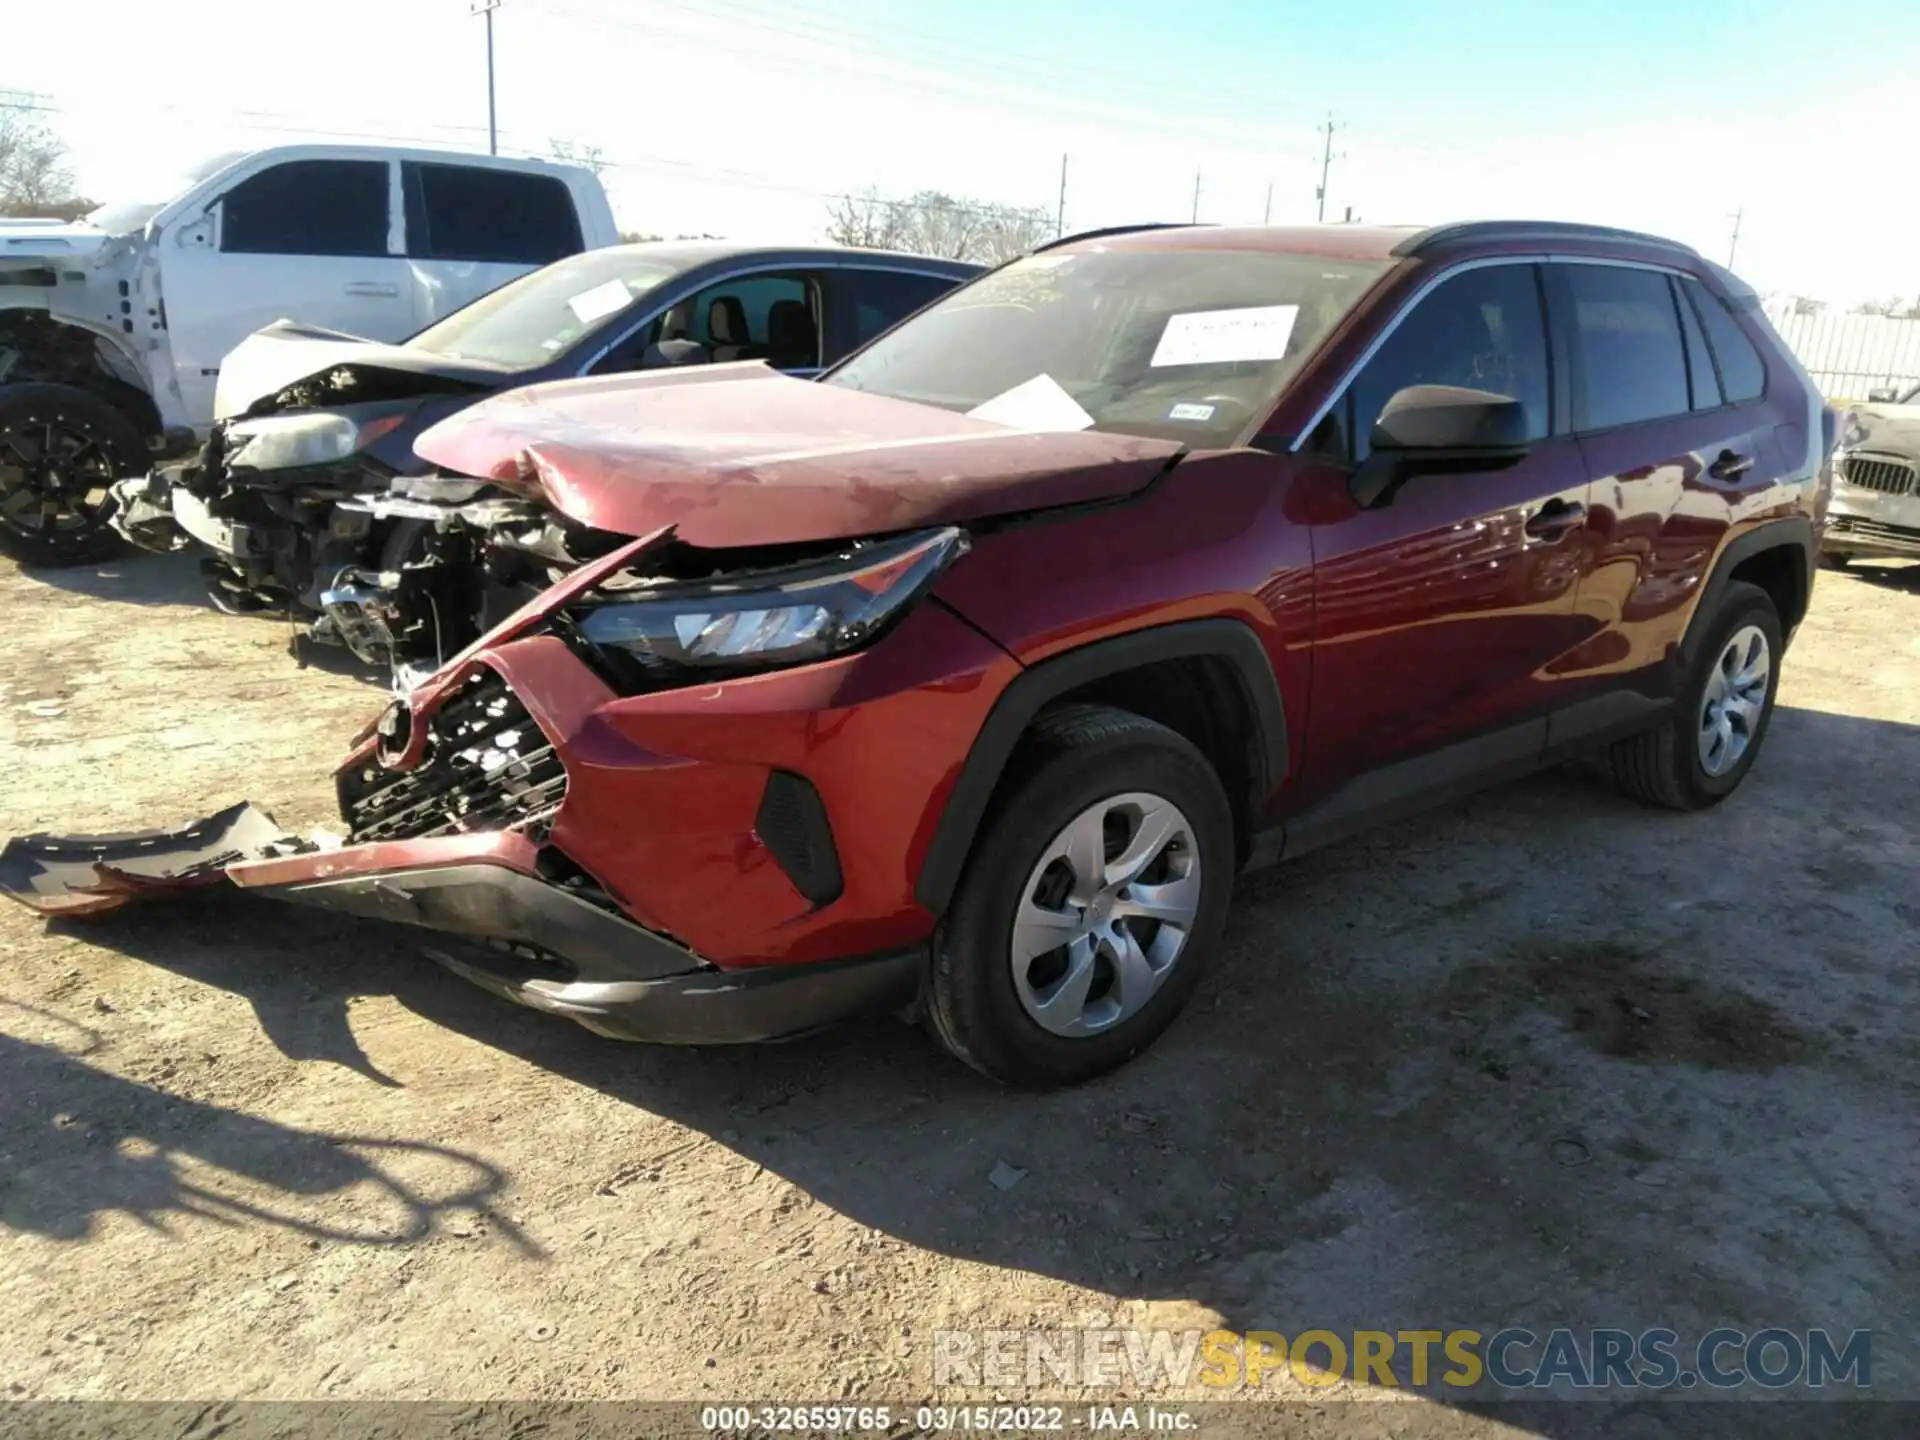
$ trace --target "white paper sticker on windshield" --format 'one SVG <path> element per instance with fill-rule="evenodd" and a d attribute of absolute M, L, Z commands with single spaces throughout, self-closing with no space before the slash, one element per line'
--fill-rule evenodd
<path fill-rule="evenodd" d="M 1051 376 L 1043 373 L 988 400 L 968 412 L 969 416 L 1027 431 L 1080 431 L 1092 426 L 1094 419 Z"/>
<path fill-rule="evenodd" d="M 1149 363 L 1153 367 L 1275 360 L 1283 357 L 1300 307 L 1296 305 L 1274 305 L 1178 314 L 1170 317 Z"/>
<path fill-rule="evenodd" d="M 1213 417 L 1216 407 L 1210 404 L 1186 402 L 1172 404 L 1167 418 L 1172 421 L 1186 421 L 1205 422 Z"/>
<path fill-rule="evenodd" d="M 589 324 L 625 308 L 629 301 L 629 293 L 623 280 L 611 280 L 575 295 L 568 302 L 570 309 L 583 324 Z"/>

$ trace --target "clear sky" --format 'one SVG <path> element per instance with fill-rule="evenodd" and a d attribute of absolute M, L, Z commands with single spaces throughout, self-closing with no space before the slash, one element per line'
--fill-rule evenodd
<path fill-rule="evenodd" d="M 1327 214 L 1396 223 L 1491 216 L 1588 220 L 1662 231 L 1725 260 L 1737 210 L 1743 212 L 1736 268 L 1757 286 L 1842 301 L 1919 292 L 1920 6 L 1881 0 L 1826 7 L 1807 0 L 1486 0 L 1454 6 L 1395 0 L 506 0 L 495 17 L 501 149 L 544 154 L 554 142 L 600 146 L 622 226 L 654 232 L 707 231 L 750 240 L 817 238 L 830 195 L 875 185 L 888 195 L 925 188 L 1053 210 L 1066 153 L 1068 228 L 1191 215 L 1196 171 L 1201 220 L 1258 223 L 1268 202 L 1274 223 L 1312 220 L 1324 117 L 1337 120 Z M 161 198 L 166 178 L 211 152 L 305 139 L 396 138 L 458 148 L 486 146 L 484 28 L 463 0 L 167 0 L 93 0 L 54 29 L 16 33 L 0 53 L 0 88 L 36 92 L 71 145 L 81 187 L 98 198 Z"/>

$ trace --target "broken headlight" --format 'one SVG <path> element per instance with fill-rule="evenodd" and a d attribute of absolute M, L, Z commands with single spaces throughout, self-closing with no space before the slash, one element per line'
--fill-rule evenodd
<path fill-rule="evenodd" d="M 882 540 L 832 560 L 676 585 L 597 605 L 579 621 L 578 634 L 594 646 L 627 654 L 648 668 L 761 669 L 806 663 L 859 648 L 875 639 L 968 547 L 965 533 L 952 527 Z"/>
<path fill-rule="evenodd" d="M 359 423 L 332 412 L 268 417 L 229 424 L 225 431 L 226 460 L 230 467 L 265 472 L 322 466 L 341 461 L 399 425 L 405 415 L 386 415 Z"/>

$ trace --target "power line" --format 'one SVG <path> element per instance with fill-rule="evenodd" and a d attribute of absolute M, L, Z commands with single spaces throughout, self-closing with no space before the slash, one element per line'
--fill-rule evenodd
<path fill-rule="evenodd" d="M 901 68 L 898 55 L 847 43 L 830 32 L 768 22 L 753 24 L 747 36 L 785 35 L 819 45 L 832 53 L 817 57 L 799 56 L 763 46 L 735 45 L 735 49 L 751 53 L 757 63 L 816 76 L 825 68 L 896 85 L 919 95 L 935 95 L 1079 122 L 1098 121 L 1156 134 L 1175 134 L 1248 150 L 1262 148 L 1262 137 L 1251 127 L 1239 129 L 1239 122 L 1222 121 L 1215 125 L 1184 123 L 1163 113 L 1078 99 L 1048 99 L 1058 84 L 1035 76 L 1026 89 L 974 84 L 922 70 Z M 540 0 L 543 13 L 570 18 L 586 24 L 688 42 L 711 44 L 711 35 L 659 22 L 638 23 L 553 0 Z M 654 5 L 681 11 L 713 24 L 715 16 L 704 9 L 670 0 L 649 0 Z M 897 74 L 850 62 L 846 57 L 863 54 L 894 65 Z"/>
<path fill-rule="evenodd" d="M 725 0 L 641 0 L 647 6 L 681 11 L 711 22 L 748 26 L 753 33 L 773 33 L 817 41 L 828 37 L 839 51 L 851 48 L 889 60 L 897 60 L 902 52 L 915 52 L 944 71 L 951 68 L 957 55 L 989 61 L 997 75 L 1025 69 L 1028 81 L 1049 91 L 1058 90 L 1062 75 L 1081 75 L 1097 81 L 1106 90 L 1118 83 L 1140 90 L 1161 91 L 1169 84 L 1165 71 L 1137 71 L 1099 65 L 928 32 L 924 26 L 869 20 L 850 26 L 843 14 L 790 0 L 773 10 Z M 1271 115 L 1272 92 L 1223 86 L 1216 76 L 1208 76 L 1207 93 L 1211 98 L 1237 101 Z M 592 21 L 637 29 L 658 29 L 653 23 L 616 20 L 604 11 L 588 12 L 564 1 L 534 0 L 541 8 Z M 632 14 L 631 0 L 621 0 L 622 17 Z M 900 38 L 882 38 L 879 30 Z M 862 42 L 849 48 L 847 40 Z"/>

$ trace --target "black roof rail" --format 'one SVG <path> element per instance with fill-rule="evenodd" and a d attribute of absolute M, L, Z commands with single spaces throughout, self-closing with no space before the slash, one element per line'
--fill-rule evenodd
<path fill-rule="evenodd" d="M 1099 228 L 1059 237 L 1034 247 L 1027 253 L 1036 254 L 1067 244 L 1125 234 L 1172 228 L 1202 228 L 1188 222 L 1140 222 Z"/>
<path fill-rule="evenodd" d="M 1612 227 L 1565 222 L 1539 221 L 1476 221 L 1445 224 L 1421 230 L 1398 243 L 1390 253 L 1396 257 L 1414 257 L 1440 246 L 1462 242 L 1516 241 L 1550 243 L 1556 241 L 1624 241 L 1676 251 L 1698 258 L 1698 252 L 1684 244 L 1664 237 Z"/>

